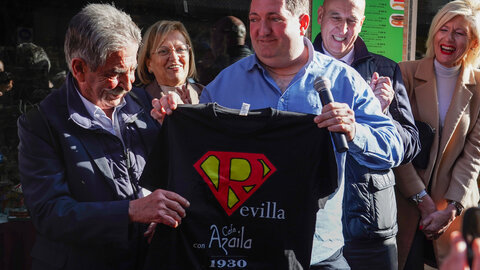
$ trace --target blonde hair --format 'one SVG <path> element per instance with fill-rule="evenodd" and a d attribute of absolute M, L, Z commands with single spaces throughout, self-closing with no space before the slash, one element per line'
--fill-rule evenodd
<path fill-rule="evenodd" d="M 147 61 L 150 57 L 150 53 L 153 48 L 157 48 L 161 44 L 162 44 L 168 34 L 174 31 L 180 32 L 184 37 L 187 43 L 190 47 L 189 54 L 189 64 L 188 62 L 189 69 L 187 78 L 196 78 L 196 69 L 192 43 L 188 33 L 186 29 L 182 23 L 178 21 L 170 21 L 164 20 L 157 22 L 148 28 L 143 37 L 142 41 L 142 45 L 139 50 L 138 57 L 138 61 L 137 74 L 142 84 L 146 85 L 154 81 L 155 77 L 153 73 L 148 72 Z"/>
<path fill-rule="evenodd" d="M 480 53 L 479 39 L 480 21 L 480 0 L 456 0 L 446 4 L 435 16 L 432 21 L 429 31 L 428 38 L 426 44 L 427 50 L 426 57 L 435 57 L 434 48 L 434 37 L 435 35 L 443 25 L 452 19 L 457 16 L 462 16 L 469 24 L 471 36 L 469 36 L 469 47 L 476 42 L 476 46 L 469 49 L 462 60 L 462 64 L 468 67 L 477 67 L 480 63 L 479 53 Z"/>

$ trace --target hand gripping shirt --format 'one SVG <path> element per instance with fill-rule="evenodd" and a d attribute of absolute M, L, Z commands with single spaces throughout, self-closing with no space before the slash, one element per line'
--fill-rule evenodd
<path fill-rule="evenodd" d="M 226 68 L 208 85 L 204 89 L 200 98 L 200 103 L 216 102 L 223 106 L 237 109 L 241 108 L 242 103 L 249 103 L 251 109 L 266 108 L 270 107 L 280 110 L 306 113 L 311 114 L 320 114 L 322 106 L 318 95 L 313 86 L 314 79 L 321 75 L 331 81 L 333 98 L 337 102 L 345 103 L 355 112 L 356 128 L 355 138 L 348 143 L 349 147 L 348 155 L 352 156 L 359 164 L 377 170 L 385 170 L 399 165 L 403 159 L 403 147 L 400 136 L 390 119 L 382 113 L 380 104 L 362 77 L 351 67 L 332 58 L 314 51 L 312 44 L 308 39 L 304 38 L 304 42 L 309 52 L 309 58 L 307 64 L 296 74 L 283 94 L 272 78 L 262 66 L 255 55 L 247 57 Z M 345 161 L 346 153 L 340 154 L 336 152 L 339 180 L 339 189 L 329 198 L 324 209 L 318 210 L 315 236 L 313 240 L 312 264 L 325 260 L 343 246 L 342 223 L 341 224 Z"/>
<path fill-rule="evenodd" d="M 180 105 L 164 122 L 159 139 L 149 158 L 141 179 L 141 185 L 151 190 L 162 188 L 176 192 L 192 203 L 186 210 L 186 216 L 176 230 L 159 223 L 148 251 L 145 269 L 236 269 L 275 270 L 309 268 L 316 213 L 325 200 L 337 187 L 337 168 L 333 148 L 328 131 L 317 127 L 313 121 L 314 115 L 279 111 L 271 108 L 251 111 L 245 116 L 240 116 L 238 110 L 226 109 L 214 103 L 195 105 Z"/>

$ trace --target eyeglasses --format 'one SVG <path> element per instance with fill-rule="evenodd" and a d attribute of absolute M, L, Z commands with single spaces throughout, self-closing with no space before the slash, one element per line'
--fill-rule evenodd
<path fill-rule="evenodd" d="M 153 54 L 157 54 L 161 56 L 169 56 L 171 52 L 175 52 L 178 55 L 184 56 L 188 54 L 190 49 L 190 46 L 188 45 L 180 45 L 182 46 L 178 46 L 172 49 L 164 46 L 159 47 Z"/>

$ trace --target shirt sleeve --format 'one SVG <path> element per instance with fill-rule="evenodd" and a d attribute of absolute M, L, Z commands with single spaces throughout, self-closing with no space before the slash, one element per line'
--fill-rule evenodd
<path fill-rule="evenodd" d="M 388 114 L 396 128 L 402 140 L 404 151 L 404 157 L 402 163 L 403 165 L 413 160 L 420 151 L 420 144 L 419 133 L 415 123 L 407 93 L 403 81 L 399 66 L 396 63 L 392 81 L 394 92 L 394 98 L 390 104 Z"/>
<path fill-rule="evenodd" d="M 354 110 L 356 123 L 356 131 L 354 139 L 349 142 L 349 154 L 356 159 L 358 163 L 372 169 L 379 170 L 383 170 L 398 166 L 403 160 L 404 151 L 401 138 L 391 119 L 382 113 L 380 104 L 369 87 L 363 79 L 354 78 L 352 85 L 355 85 L 352 108 Z"/>
<path fill-rule="evenodd" d="M 212 98 L 210 96 L 209 90 L 206 86 L 202 91 L 199 101 L 199 103 L 207 103 L 212 102 Z"/>

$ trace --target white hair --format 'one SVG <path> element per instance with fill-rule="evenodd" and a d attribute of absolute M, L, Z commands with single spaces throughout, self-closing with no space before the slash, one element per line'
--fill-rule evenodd
<path fill-rule="evenodd" d="M 109 4 L 88 4 L 78 13 L 71 19 L 65 38 L 64 49 L 67 65 L 71 71 L 71 62 L 73 58 L 82 58 L 92 70 L 96 70 L 100 66 L 104 65 L 109 54 L 118 51 L 134 44 L 139 46 L 141 42 L 141 32 L 137 25 L 133 22 L 130 16 L 124 12 Z"/>

